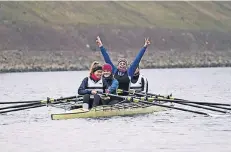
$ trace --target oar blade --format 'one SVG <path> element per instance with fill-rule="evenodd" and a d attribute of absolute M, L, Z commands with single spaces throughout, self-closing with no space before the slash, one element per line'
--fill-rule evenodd
<path fill-rule="evenodd" d="M 29 109 L 41 107 L 46 106 L 43 104 L 39 104 L 41 105 L 33 105 L 31 106 L 18 108 L 9 110 L 1 111 L 0 110 L 0 114 L 12 112 L 24 110 Z"/>
<path fill-rule="evenodd" d="M 40 102 L 36 102 L 36 103 L 25 104 L 12 106 L 5 107 L 1 107 L 0 110 L 10 109 L 14 108 L 27 107 L 35 105 L 40 105 L 41 103 Z"/>
<path fill-rule="evenodd" d="M 71 96 L 67 97 L 63 97 L 55 99 L 49 98 L 49 96 L 46 100 L 42 100 L 28 101 L 24 101 L 8 102 L 1 102 L 5 104 L 14 103 L 25 103 L 27 104 L 23 104 L 11 106 L 5 107 L 1 107 L 0 110 L 4 110 L 6 111 L 0 111 L 0 113 L 5 113 L 10 112 L 26 109 L 34 108 L 43 106 L 47 104 L 55 104 L 63 102 L 61 101 L 66 101 L 76 98 L 77 100 L 79 96 Z M 10 110 L 6 110 L 7 109 L 12 109 Z M 17 108 L 19 109 L 16 109 Z"/>
<path fill-rule="evenodd" d="M 15 104 L 28 103 L 34 103 L 42 101 L 40 100 L 34 100 L 32 101 L 19 101 L 5 102 L 0 102 L 0 106 L 2 104 Z"/>

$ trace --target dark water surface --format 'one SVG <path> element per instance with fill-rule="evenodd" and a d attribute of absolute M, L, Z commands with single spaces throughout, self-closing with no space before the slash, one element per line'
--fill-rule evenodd
<path fill-rule="evenodd" d="M 141 116 L 127 117 L 115 117 L 108 119 L 79 119 L 56 121 L 50 120 L 50 114 L 54 112 L 63 112 L 59 109 L 48 107 L 43 107 L 34 109 L 0 115 L 0 152 L 42 152 L 86 152 L 97 151 L 102 152 L 106 151 L 131 152 L 148 152 L 152 151 L 175 152 L 197 152 L 201 151 L 220 152 L 231 152 L 231 116 L 199 109 L 196 109 L 213 115 L 210 117 L 205 117 L 195 114 L 174 110 Z M 172 93 L 175 97 L 199 101 L 229 103 L 231 104 L 231 68 L 199 68 L 197 69 L 158 69 L 142 70 L 142 73 L 148 78 L 150 92 L 166 95 Z M 42 99 L 49 97 L 57 98 L 61 96 L 65 97 L 75 95 L 81 80 L 87 75 L 88 71 L 72 72 L 16 73 L 0 74 L 0 102 L 5 101 L 33 100 Z M 192 108 L 184 106 L 184 108 Z"/>

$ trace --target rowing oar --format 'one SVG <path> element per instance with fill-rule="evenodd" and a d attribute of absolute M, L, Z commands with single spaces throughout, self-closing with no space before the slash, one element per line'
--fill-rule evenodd
<path fill-rule="evenodd" d="M 128 91 L 120 89 L 117 89 L 117 93 L 125 93 L 123 92 L 128 93 L 130 94 L 128 95 L 133 95 L 144 96 L 148 96 L 148 93 L 144 92 L 146 93 L 143 92 L 131 89 Z M 159 97 L 169 99 L 172 95 L 165 96 L 161 95 L 155 95 L 155 97 Z"/>
<path fill-rule="evenodd" d="M 6 102 L 0 102 L 0 104 L 14 104 L 27 103 L 38 103 L 42 101 L 43 100 L 34 100 L 30 101 L 20 101 Z M 71 96 L 72 97 L 76 97 L 76 96 Z M 78 99 L 78 97 L 79 97 L 81 96 L 77 96 Z M 68 98 L 70 97 L 65 97 Z M 72 99 L 74 98 L 69 98 Z M 61 99 L 61 98 L 60 97 L 60 99 Z M 64 99 L 65 101 L 65 98 Z"/>
<path fill-rule="evenodd" d="M 187 105 L 193 107 L 204 109 L 208 110 L 222 113 L 227 114 L 225 113 L 229 113 L 231 112 L 216 109 L 207 107 L 203 107 L 205 106 L 209 106 L 208 105 L 204 105 L 200 106 L 202 105 L 197 105 L 188 103 L 178 102 L 174 102 L 176 103 L 184 105 Z"/>
<path fill-rule="evenodd" d="M 165 105 L 158 104 L 153 102 L 143 101 L 140 100 L 139 102 L 149 104 L 158 106 L 163 107 L 174 109 L 178 110 L 183 111 L 194 113 L 199 114 L 206 116 L 210 116 L 208 114 L 203 112 L 191 110 L 182 108 L 169 106 Z"/>
<path fill-rule="evenodd" d="M 153 105 L 167 108 L 174 109 L 178 110 L 183 111 L 194 113 L 206 116 L 209 116 L 207 113 L 196 111 L 182 108 L 170 106 L 161 104 L 158 104 L 153 102 L 145 101 L 140 100 L 142 99 L 138 99 L 135 97 L 125 97 L 112 94 L 103 94 L 107 96 L 112 96 L 120 98 L 131 102 L 131 101 L 136 102 L 137 102 Z"/>
<path fill-rule="evenodd" d="M 35 102 L 37 103 L 32 103 L 19 105 L 4 107 L 0 108 L 0 110 L 8 109 L 15 108 L 27 107 L 30 106 L 39 105 L 42 103 L 40 102 Z"/>
<path fill-rule="evenodd" d="M 203 107 L 208 105 L 198 105 L 194 104 L 181 101 L 177 100 L 162 99 L 149 97 L 147 98 L 146 99 L 146 100 L 151 101 L 163 101 L 168 102 L 175 103 L 183 105 L 185 105 L 198 108 L 204 109 L 217 112 L 224 113 L 224 114 L 226 113 L 230 113 L 226 111 L 225 111 L 212 108 L 207 107 Z M 139 97 L 135 97 L 142 100 L 145 100 L 145 98 Z"/>
<path fill-rule="evenodd" d="M 174 100 L 178 100 L 179 102 L 179 100 L 184 102 L 187 103 L 191 103 L 205 105 L 214 105 L 227 106 L 231 106 L 231 104 L 220 103 L 208 102 L 199 102 L 187 100 L 184 99 L 174 98 L 171 97 L 170 99 Z M 156 96 L 156 95 L 151 93 L 147 93 L 147 95 Z M 167 97 L 161 96 L 159 96 L 165 98 Z M 144 95 L 146 94 L 141 93 Z"/>
<path fill-rule="evenodd" d="M 222 107 L 214 105 L 208 105 L 211 107 L 218 108 L 226 110 L 231 110 L 231 108 L 226 107 Z"/>
<path fill-rule="evenodd" d="M 204 107 L 207 106 L 211 106 L 209 105 L 196 105 L 195 103 L 199 104 L 198 103 L 200 102 L 182 101 L 184 100 L 165 99 L 156 97 L 145 97 L 147 98 L 137 97 L 143 100 L 145 99 L 149 101 L 162 101 L 175 103 L 183 105 L 185 105 L 198 108 L 204 109 L 217 112 L 224 113 L 224 114 L 226 113 L 230 113 L 226 111 L 225 111 L 212 108 L 208 107 Z M 140 95 L 141 96 L 145 94 L 137 93 L 133 93 L 136 95 Z M 218 107 L 216 106 L 216 108 L 220 108 Z"/>
<path fill-rule="evenodd" d="M 31 101 L 21 101 L 7 102 L 0 102 L 0 104 L 14 104 L 27 103 L 33 103 L 41 101 L 42 100 L 35 100 Z"/>
<path fill-rule="evenodd" d="M 9 110 L 1 111 L 0 114 L 11 112 L 23 110 L 35 108 L 41 107 L 46 105 L 42 104 L 39 104 L 41 105 L 35 105 L 26 107 L 16 108 L 18 109 L 13 109 Z"/>
<path fill-rule="evenodd" d="M 17 111 L 21 110 L 28 109 L 31 107 L 33 108 L 35 107 L 39 107 L 46 106 L 48 104 L 56 104 L 60 103 L 59 101 L 67 100 L 72 99 L 77 97 L 75 96 L 71 96 L 69 97 L 59 98 L 57 99 L 47 98 L 47 100 L 41 100 L 37 102 L 27 104 L 19 105 L 12 106 L 0 108 L 0 110 L 15 108 L 19 108 L 21 109 L 16 109 L 5 111 L 0 111 L 0 113 L 4 113 L 13 111 Z"/>
<path fill-rule="evenodd" d="M 224 106 L 231 106 L 231 104 L 218 103 L 208 102 L 200 102 L 185 100 L 186 99 L 173 98 L 169 96 L 166 97 L 161 95 L 158 95 L 150 93 L 144 93 L 142 92 L 138 93 L 134 91 L 129 91 L 119 90 L 117 91 L 124 92 L 134 94 L 134 95 L 145 96 L 149 95 L 154 96 L 154 98 L 162 97 L 161 98 L 162 101 L 166 100 L 164 101 L 168 102 L 169 101 L 170 103 L 170 99 L 172 101 L 180 101 L 184 103 L 190 103 L 204 105 L 208 106 L 213 105 L 213 106 L 217 105 Z M 166 99 L 163 99 L 164 98 Z"/>
<path fill-rule="evenodd" d="M 19 105 L 11 106 L 0 108 L 0 110 L 8 109 L 13 108 L 17 108 L 31 106 L 39 104 L 47 104 L 56 102 L 62 100 L 66 100 L 76 98 L 76 96 L 70 96 L 72 97 L 68 97 L 56 99 L 47 98 L 47 100 L 41 100 L 36 102 L 25 104 Z"/>

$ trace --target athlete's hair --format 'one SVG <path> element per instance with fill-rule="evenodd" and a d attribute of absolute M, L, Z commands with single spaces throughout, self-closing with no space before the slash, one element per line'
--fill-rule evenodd
<path fill-rule="evenodd" d="M 97 66 L 101 66 L 99 62 L 95 61 L 91 64 L 89 71 L 90 69 L 90 74 L 94 73 L 93 72 L 93 68 L 95 68 Z"/>

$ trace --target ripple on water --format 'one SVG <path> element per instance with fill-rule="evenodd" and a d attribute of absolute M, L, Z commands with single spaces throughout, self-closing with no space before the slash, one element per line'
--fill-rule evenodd
<path fill-rule="evenodd" d="M 52 152 L 75 151 L 88 152 L 97 151 L 101 152 L 105 151 L 122 152 L 148 152 L 152 151 L 171 152 L 196 152 L 201 151 L 218 152 L 230 152 L 231 127 L 230 115 L 221 115 L 213 112 L 210 117 L 206 117 L 182 111 L 170 110 L 158 113 L 128 117 L 119 117 L 96 119 L 76 119 L 70 120 L 52 121 L 50 117 L 51 113 L 57 110 L 49 107 L 43 107 L 34 109 L 0 115 L 0 143 L 1 151 L 14 152 L 24 152 L 30 150 L 30 152 L 42 152 L 47 151 Z M 202 69 L 172 69 L 142 70 L 142 73 L 148 78 L 150 88 L 154 93 L 167 94 L 173 93 L 173 96 L 196 101 L 231 103 L 230 99 L 231 75 L 231 68 L 216 68 Z M 87 70 L 80 72 L 55 72 L 33 73 L 15 73 L 4 76 L 4 81 L 0 83 L 0 93 L 1 101 L 13 101 L 24 100 L 45 99 L 48 95 L 49 97 L 70 96 L 76 93 L 77 87 L 81 84 L 77 80 L 81 79 L 87 75 Z M 191 110 L 193 108 L 182 106 Z M 201 108 L 195 110 L 204 111 Z"/>

